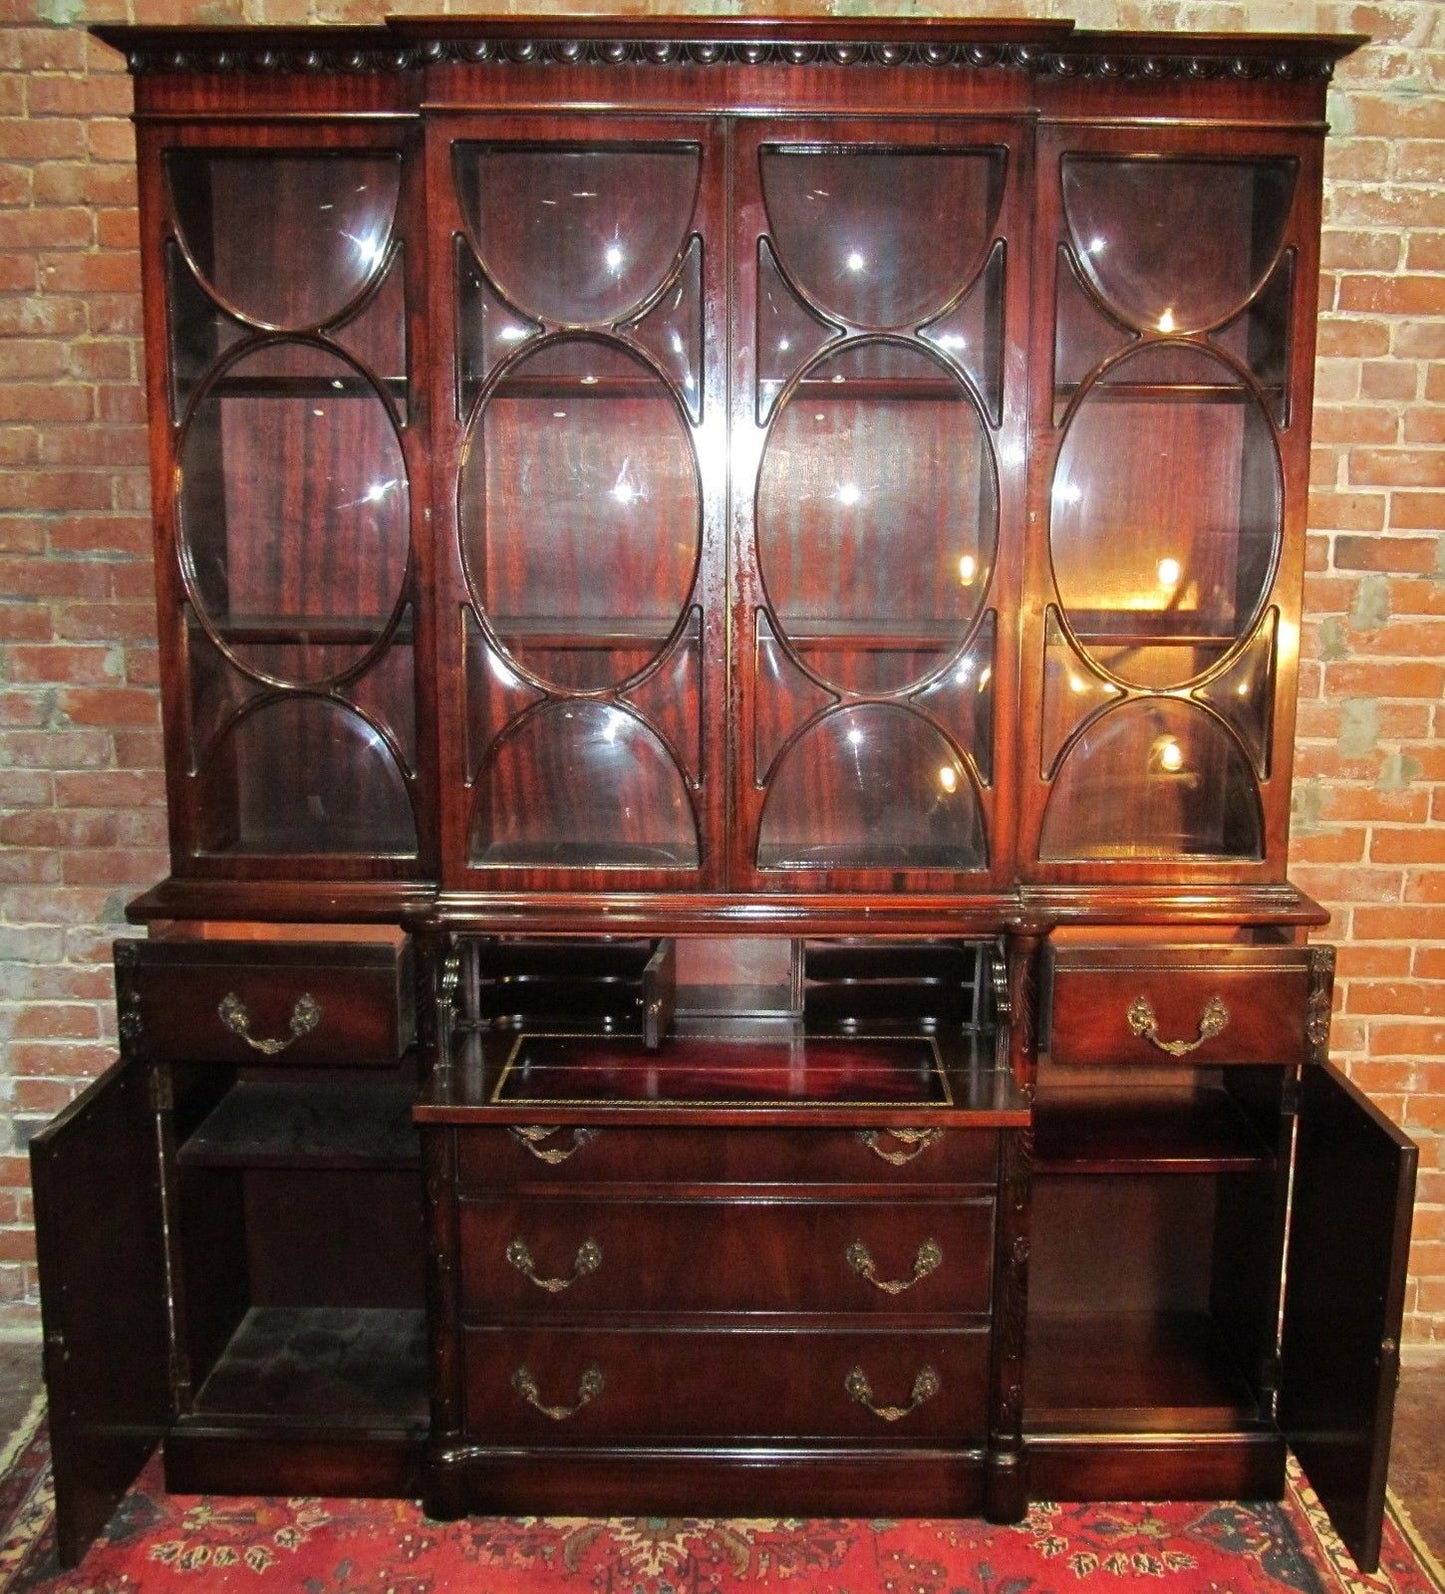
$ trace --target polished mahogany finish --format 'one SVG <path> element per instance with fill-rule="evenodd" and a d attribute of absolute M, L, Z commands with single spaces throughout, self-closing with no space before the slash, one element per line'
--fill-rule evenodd
<path fill-rule="evenodd" d="M 88 1365 L 51 1357 L 64 1554 L 78 1555 L 156 1429 L 176 1488 L 421 1493 L 433 1511 L 1025 1513 L 1030 1496 L 1276 1493 L 1290 1433 L 1365 1565 L 1373 1559 L 1407 1223 L 1404 1146 L 1327 1075 L 1331 955 L 1306 943 L 1327 915 L 1286 881 L 1327 78 L 1358 38 L 1092 32 L 1058 20 L 510 16 L 396 18 L 368 28 L 100 28 L 134 72 L 172 874 L 129 908 L 158 938 L 116 951 L 124 1070 L 81 1102 L 35 1154 L 47 1323 Z M 132 1342 L 108 1352 L 85 1210 L 125 1213 L 145 1254 L 124 1295 Z M 110 1370 L 156 1397 L 115 1445 L 101 1391 Z M 56 1153 L 73 1136 L 98 1149 L 74 1175 Z M 1351 1191 L 1348 1248 L 1333 1191 Z"/>

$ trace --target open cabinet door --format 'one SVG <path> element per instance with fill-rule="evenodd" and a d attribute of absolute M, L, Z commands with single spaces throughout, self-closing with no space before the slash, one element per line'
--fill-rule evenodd
<path fill-rule="evenodd" d="M 1307 1066 L 1302 1072 L 1296 1167 L 1286 1276 L 1280 1412 L 1281 1428 L 1361 1571 L 1373 1572 L 1378 1565 L 1417 1160 L 1417 1148 L 1343 1075 L 1330 1066 Z"/>
<path fill-rule="evenodd" d="M 169 1344 L 160 1159 L 148 1068 L 136 1060 L 121 1060 L 92 1084 L 31 1142 L 31 1155 L 59 1557 L 65 1567 L 78 1562 L 157 1443 L 170 1413 Z"/>

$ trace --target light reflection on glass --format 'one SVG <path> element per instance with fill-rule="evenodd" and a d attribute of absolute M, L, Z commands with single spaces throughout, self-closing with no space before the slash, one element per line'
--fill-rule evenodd
<path fill-rule="evenodd" d="M 1180 561 L 1170 556 L 1160 560 L 1157 566 L 1157 575 L 1160 586 L 1167 589 L 1171 589 L 1178 586 L 1182 576 L 1182 567 Z"/>
<path fill-rule="evenodd" d="M 848 729 L 847 734 L 847 739 L 850 744 L 854 746 L 861 745 L 864 739 L 862 731 L 855 726 Z"/>
<path fill-rule="evenodd" d="M 943 765 L 939 771 L 939 784 L 946 793 L 952 793 L 956 791 L 958 783 L 958 772 L 952 765 Z"/>
<path fill-rule="evenodd" d="M 1175 316 L 1172 309 L 1166 308 L 1159 317 L 1157 325 L 1159 331 L 1166 334 L 1174 332 L 1176 328 Z"/>
<path fill-rule="evenodd" d="M 1081 502 L 1083 495 L 1081 487 L 1072 481 L 1062 479 L 1055 484 L 1054 497 L 1065 504 L 1075 505 Z"/>
<path fill-rule="evenodd" d="M 846 507 L 850 507 L 858 504 L 862 497 L 861 489 L 855 484 L 850 482 L 840 485 L 837 494 L 838 501 Z"/>
<path fill-rule="evenodd" d="M 1175 773 L 1182 769 L 1184 762 L 1183 750 L 1177 740 L 1170 735 L 1158 739 L 1151 750 L 1154 759 L 1162 770 L 1169 773 Z"/>
<path fill-rule="evenodd" d="M 973 554 L 963 554 L 959 560 L 959 574 L 961 585 L 970 586 L 976 578 L 977 572 L 977 560 Z"/>
<path fill-rule="evenodd" d="M 846 258 L 846 266 L 849 271 L 855 273 L 861 272 L 865 266 L 865 259 L 859 251 L 854 250 L 850 252 Z"/>
<path fill-rule="evenodd" d="M 384 254 L 385 232 L 375 232 L 361 235 L 345 232 L 342 234 L 351 243 L 361 266 L 369 274 L 381 260 Z M 364 186 L 358 192 L 364 191 Z"/>

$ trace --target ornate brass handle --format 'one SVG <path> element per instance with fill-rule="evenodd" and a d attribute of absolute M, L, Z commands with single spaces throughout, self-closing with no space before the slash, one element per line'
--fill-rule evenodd
<path fill-rule="evenodd" d="M 1223 1032 L 1229 1021 L 1229 1012 L 1219 995 L 1212 996 L 1203 1008 L 1199 1022 L 1197 1036 L 1192 1040 L 1163 1040 L 1159 1037 L 1156 1016 L 1148 999 L 1141 995 L 1132 1002 L 1127 1012 L 1127 1022 L 1132 1033 L 1145 1039 L 1158 1049 L 1173 1057 L 1178 1057 L 1191 1053 L 1210 1039 Z"/>
<path fill-rule="evenodd" d="M 927 1129 L 893 1128 L 885 1131 L 863 1130 L 857 1131 L 856 1138 L 883 1160 L 895 1166 L 905 1165 L 942 1138 L 942 1130 L 931 1128 Z M 885 1134 L 900 1144 L 892 1149 L 884 1143 Z"/>
<path fill-rule="evenodd" d="M 597 1138 L 601 1131 L 594 1128 L 578 1127 L 573 1130 L 571 1145 L 547 1146 L 541 1144 L 561 1131 L 559 1126 L 530 1126 L 512 1126 L 508 1131 L 515 1140 L 540 1161 L 553 1167 L 564 1162 L 584 1146 Z"/>
<path fill-rule="evenodd" d="M 530 1249 L 520 1237 L 514 1239 L 506 1246 L 505 1256 L 507 1261 L 539 1288 L 553 1294 L 561 1292 L 585 1276 L 598 1270 L 602 1262 L 602 1252 L 600 1246 L 590 1238 L 583 1242 L 576 1255 L 572 1275 L 568 1277 L 545 1278 L 538 1275 Z"/>
<path fill-rule="evenodd" d="M 895 1280 L 881 1279 L 877 1276 L 875 1262 L 866 1244 L 859 1238 L 849 1245 L 845 1254 L 848 1264 L 864 1279 L 886 1294 L 895 1296 L 907 1290 L 937 1269 L 943 1261 L 943 1252 L 933 1239 L 926 1239 L 919 1247 L 915 1257 L 911 1277 Z"/>
<path fill-rule="evenodd" d="M 524 1365 L 518 1368 L 511 1377 L 512 1387 L 522 1399 L 551 1420 L 560 1421 L 575 1415 L 604 1391 L 604 1379 L 601 1371 L 594 1363 L 585 1370 L 579 1383 L 577 1401 L 571 1406 L 560 1405 L 550 1406 L 541 1401 L 539 1388 L 529 1369 Z"/>
<path fill-rule="evenodd" d="M 276 1055 L 307 1034 L 316 1029 L 322 1019 L 322 1008 L 309 993 L 304 993 L 297 999 L 289 1021 L 288 1033 L 285 1037 L 258 1039 L 250 1033 L 250 1016 L 241 998 L 231 991 L 220 1002 L 217 1010 L 224 1027 L 254 1049 L 268 1057 Z"/>
<path fill-rule="evenodd" d="M 845 1376 L 845 1388 L 851 1399 L 862 1405 L 884 1421 L 897 1422 L 940 1393 L 942 1386 L 941 1379 L 935 1368 L 924 1366 L 915 1377 L 912 1388 L 910 1402 L 907 1406 L 881 1406 L 875 1403 L 871 1384 L 861 1368 L 856 1366 Z"/>

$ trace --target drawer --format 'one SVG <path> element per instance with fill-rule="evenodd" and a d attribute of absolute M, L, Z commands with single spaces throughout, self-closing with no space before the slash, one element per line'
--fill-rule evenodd
<path fill-rule="evenodd" d="M 132 1040 L 147 1057 L 158 1062 L 194 1061 L 277 1066 L 390 1066 L 414 1038 L 414 1002 L 410 945 L 372 942 L 251 942 L 122 940 L 115 947 L 117 990 L 122 1026 L 133 1026 Z"/>
<path fill-rule="evenodd" d="M 760 1201 L 464 1200 L 459 1204 L 462 1308 L 471 1315 L 560 1317 L 574 1312 L 987 1313 L 990 1299 L 994 1203 L 988 1196 L 900 1203 Z"/>
<path fill-rule="evenodd" d="M 464 1188 L 477 1189 L 534 1181 L 558 1185 L 602 1183 L 779 1184 L 827 1184 L 906 1186 L 929 1183 L 995 1185 L 999 1141 L 996 1130 L 922 1126 L 896 1129 L 585 1127 L 539 1123 L 517 1127 L 458 1128 L 458 1178 Z"/>
<path fill-rule="evenodd" d="M 464 1333 L 465 1422 L 470 1439 L 494 1443 L 590 1444 L 609 1440 L 664 1441 L 839 1438 L 893 1441 L 901 1447 L 929 1443 L 961 1448 L 986 1437 L 989 1333 L 981 1328 L 928 1331 L 734 1331 L 471 1328 Z"/>
<path fill-rule="evenodd" d="M 1305 947 L 1187 946 L 1068 946 L 1046 949 L 1041 1046 L 1056 1064 L 1084 1066 L 1177 1063 L 1189 1066 L 1262 1063 L 1293 1064 L 1307 1060 L 1316 1034 L 1321 1045 L 1327 1037 L 1329 1006 L 1328 954 L 1319 961 L 1327 971 L 1312 981 L 1312 952 Z"/>

